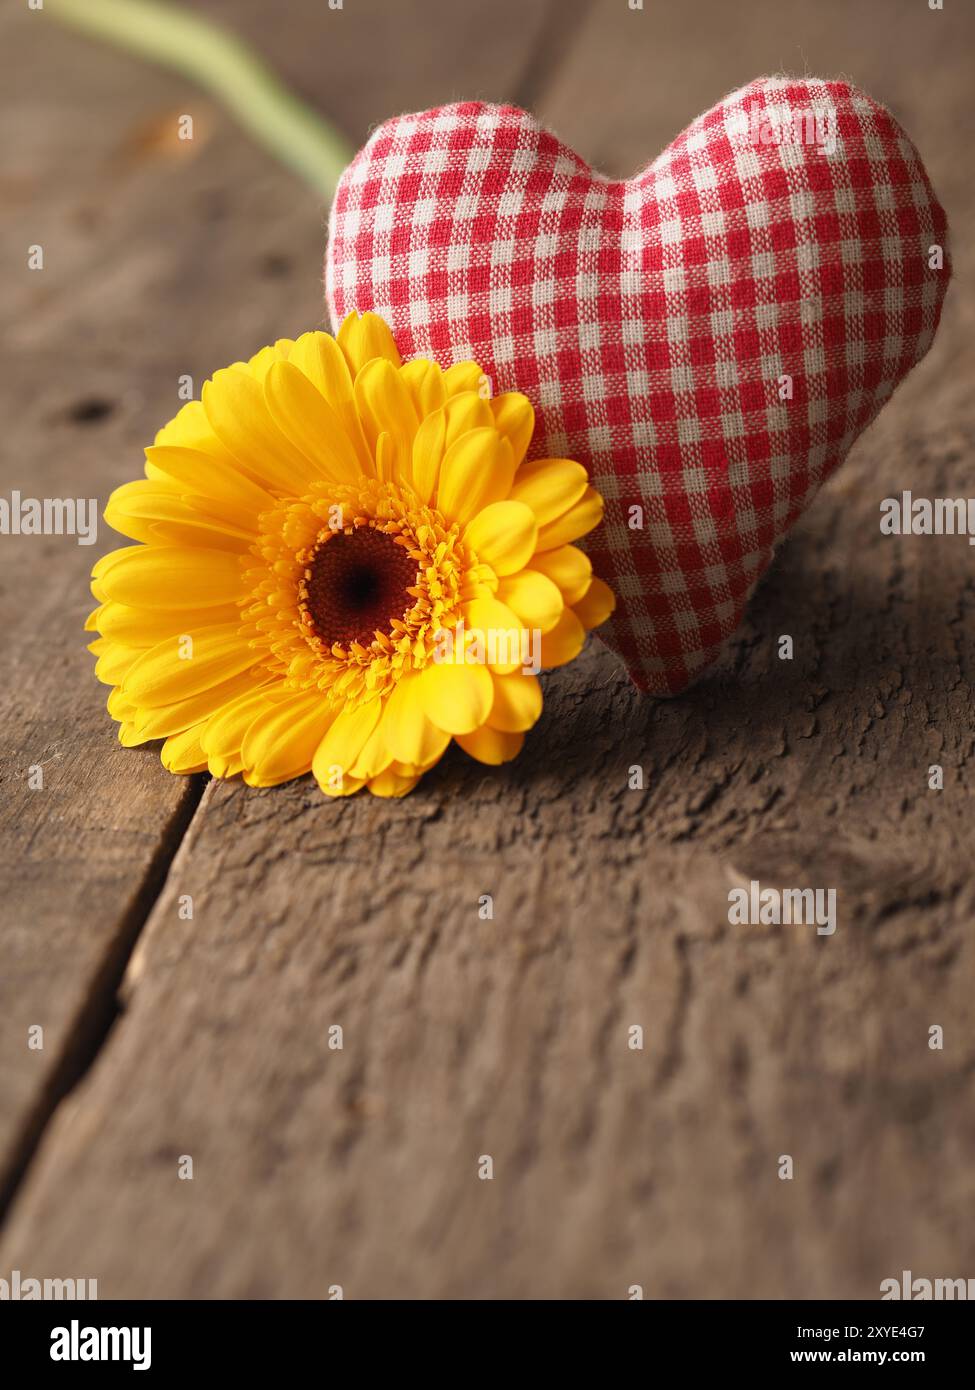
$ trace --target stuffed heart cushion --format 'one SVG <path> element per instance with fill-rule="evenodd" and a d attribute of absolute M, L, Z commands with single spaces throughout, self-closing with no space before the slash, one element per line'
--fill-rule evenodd
<path fill-rule="evenodd" d="M 403 357 L 478 361 L 498 391 L 519 390 L 530 398 L 538 416 L 530 456 L 571 457 L 584 463 L 607 502 L 605 518 L 587 546 L 596 569 L 618 593 L 617 612 L 599 633 L 622 656 L 636 684 L 654 693 L 677 693 L 713 661 L 782 537 L 933 340 L 949 276 L 945 218 L 912 143 L 885 109 L 846 82 L 761 78 L 698 117 L 646 170 L 625 182 L 604 178 L 519 109 L 466 102 L 391 120 L 379 127 L 342 177 L 332 209 L 326 278 L 329 306 L 336 325 L 350 310 L 375 311 L 389 323 Z"/>

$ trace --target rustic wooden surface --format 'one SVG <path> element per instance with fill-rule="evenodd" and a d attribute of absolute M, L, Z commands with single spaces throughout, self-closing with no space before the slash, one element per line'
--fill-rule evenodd
<path fill-rule="evenodd" d="M 601 646 L 547 681 L 546 714 L 516 765 L 487 771 L 455 751 L 405 802 L 325 801 L 308 781 L 265 792 L 167 777 L 154 752 L 118 749 L 83 647 L 87 568 L 100 551 L 63 538 L 0 541 L 7 674 L 0 688 L 3 934 L 0 938 L 0 1272 L 98 1278 L 101 1297 L 324 1297 L 339 1284 L 347 1297 L 624 1297 L 635 1283 L 650 1297 L 875 1297 L 887 1275 L 975 1276 L 975 1041 L 973 1037 L 973 553 L 962 538 L 881 538 L 878 501 L 907 487 L 931 497 L 972 494 L 973 401 L 971 12 L 930 13 L 924 5 L 756 0 L 629 10 L 623 0 L 575 4 L 346 1 L 343 12 L 289 0 L 273 25 L 258 0 L 199 5 L 250 35 L 301 94 L 330 112 L 354 142 L 387 114 L 469 94 L 525 102 L 607 172 L 630 173 L 722 93 L 769 69 L 846 74 L 892 106 L 920 146 L 953 225 L 956 278 L 937 343 L 782 549 L 720 671 L 675 702 L 640 698 Z M 180 373 L 203 376 L 275 337 L 321 323 L 322 208 L 188 85 L 60 30 L 22 8 L 0 21 L 8 69 L 1 187 L 9 322 L 0 376 L 7 399 L 4 493 L 99 496 L 138 471 L 141 446 L 172 412 Z M 830 939 L 804 928 L 728 926 L 727 890 L 754 878 L 766 885 L 836 887 L 840 926 Z M 180 147 L 167 135 L 180 113 L 194 113 L 199 138 Z M 22 272 L 28 244 L 45 245 L 45 271 Z M 796 641 L 792 664 L 776 659 L 781 633 Z M 44 1051 L 27 1050 L 29 1025 L 45 1027 Z M 930 764 L 944 765 L 944 791 L 927 790 Z M 494 921 L 478 920 L 480 894 L 494 894 Z M 46 785 L 28 791 L 25 770 L 40 762 Z M 631 765 L 645 768 L 645 791 L 628 789 Z M 178 1180 L 179 1156 L 193 1156 L 193 1181 Z M 795 1159 L 791 1183 L 776 1176 L 783 1153 Z M 944 1050 L 928 1049 L 931 1025 L 944 1027 Z M 643 1051 L 627 1047 L 631 1026 L 644 1028 Z"/>

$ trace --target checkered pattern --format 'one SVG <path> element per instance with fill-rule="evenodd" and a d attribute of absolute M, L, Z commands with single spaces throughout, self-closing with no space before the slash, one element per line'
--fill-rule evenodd
<path fill-rule="evenodd" d="M 643 172 L 627 182 L 602 178 L 521 110 L 468 102 L 390 120 L 379 128 L 342 176 L 332 211 L 325 285 L 335 325 L 352 309 L 376 311 L 390 324 L 403 357 L 429 356 L 443 365 L 474 358 L 492 378 L 495 391 L 519 390 L 531 398 L 539 418 L 530 456 L 572 457 L 584 463 L 607 501 L 605 521 L 586 543 L 596 569 L 618 593 L 618 613 L 599 633 L 622 656 L 640 688 L 677 694 L 714 660 L 782 536 L 933 340 L 950 271 L 929 266 L 931 245 L 945 246 L 946 222 L 915 149 L 887 111 L 845 82 L 760 78 L 701 116 Z"/>

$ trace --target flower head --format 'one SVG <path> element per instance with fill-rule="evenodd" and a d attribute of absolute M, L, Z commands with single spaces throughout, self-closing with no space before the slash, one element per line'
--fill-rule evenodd
<path fill-rule="evenodd" d="M 138 544 L 109 553 L 94 566 L 92 592 L 100 604 L 89 619 L 99 679 L 114 687 L 107 703 L 126 747 L 163 737 L 162 761 L 171 772 L 202 771 L 267 787 L 312 771 L 325 794 L 342 796 L 365 786 L 379 795 L 403 795 L 440 758 L 453 737 L 475 759 L 494 765 L 514 758 L 543 708 L 537 670 L 570 661 L 582 648 L 585 632 L 610 614 L 614 599 L 575 542 L 601 520 L 602 502 L 580 464 L 563 459 L 524 460 L 533 430 L 533 407 L 517 392 L 491 397 L 479 366 L 464 362 L 445 370 L 427 359 L 402 364 L 390 332 L 378 316 L 351 314 L 335 339 L 318 331 L 280 342 L 216 374 L 146 449 L 145 478 L 117 488 L 106 507 L 106 521 Z"/>

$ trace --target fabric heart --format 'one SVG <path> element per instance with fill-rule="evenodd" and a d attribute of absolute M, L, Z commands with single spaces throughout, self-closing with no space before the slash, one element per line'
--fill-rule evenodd
<path fill-rule="evenodd" d="M 678 693 L 716 658 L 783 535 L 933 340 L 950 274 L 944 216 L 913 144 L 885 109 L 846 82 L 764 78 L 741 89 L 700 117 L 643 172 L 628 181 L 606 180 L 520 109 L 467 102 L 393 119 L 380 126 L 341 178 L 331 215 L 325 286 L 335 326 L 351 309 L 376 311 L 390 324 L 403 357 L 479 361 L 497 390 L 519 390 L 531 399 L 538 416 L 531 456 L 568 456 L 584 463 L 607 502 L 606 519 L 587 544 L 595 568 L 617 591 L 619 608 L 599 634 L 622 656 L 637 686 L 655 693 Z"/>

